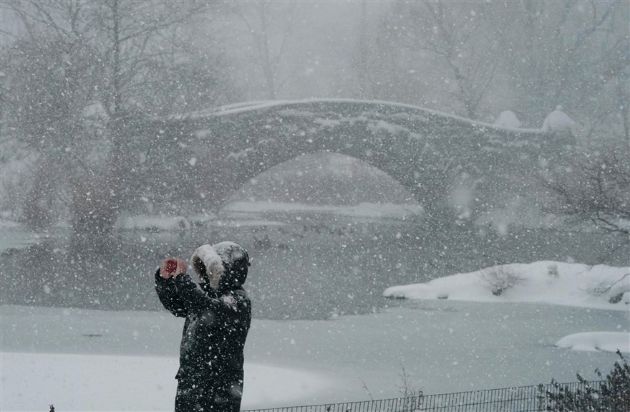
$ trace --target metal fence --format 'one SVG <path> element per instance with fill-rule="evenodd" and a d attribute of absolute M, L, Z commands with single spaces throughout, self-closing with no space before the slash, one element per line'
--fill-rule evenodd
<path fill-rule="evenodd" d="M 588 388 L 598 390 L 603 381 L 592 381 L 590 382 L 577 382 L 549 385 L 526 386 L 453 393 L 425 395 L 421 394 L 400 398 L 354 402 L 301 406 L 297 406 L 252 410 L 247 412 L 401 412 L 434 411 L 444 412 L 448 411 L 459 412 L 534 412 L 547 411 L 548 406 L 552 405 L 546 393 L 557 394 L 565 390 L 585 392 Z"/>

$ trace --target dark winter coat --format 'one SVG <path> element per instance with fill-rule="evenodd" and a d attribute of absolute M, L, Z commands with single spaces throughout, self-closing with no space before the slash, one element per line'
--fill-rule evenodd
<path fill-rule="evenodd" d="M 243 351 L 251 320 L 251 304 L 244 289 L 240 287 L 216 291 L 205 284 L 200 286 L 193 282 L 189 274 L 183 274 L 174 278 L 163 279 L 157 271 L 155 275 L 156 291 L 164 307 L 176 316 L 185 318 L 180 350 L 180 366 L 176 376 L 178 383 L 175 412 L 207 411 L 240 411 L 243 382 Z"/>

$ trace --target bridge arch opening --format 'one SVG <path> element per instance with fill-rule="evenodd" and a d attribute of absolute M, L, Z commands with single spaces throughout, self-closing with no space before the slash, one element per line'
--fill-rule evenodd
<path fill-rule="evenodd" d="M 263 202 L 281 204 L 292 203 L 316 205 L 333 205 L 344 206 L 368 203 L 419 205 L 414 196 L 398 181 L 383 171 L 358 158 L 335 152 L 318 151 L 301 155 L 273 166 L 250 179 L 227 198 L 222 209 L 239 202 Z"/>
<path fill-rule="evenodd" d="M 245 183 L 228 197 L 218 214 L 221 225 L 212 232 L 218 236 L 233 236 L 246 246 L 254 260 L 252 276 L 248 280 L 250 290 L 257 295 L 257 311 L 262 317 L 318 319 L 344 314 L 367 313 L 384 304 L 380 291 L 392 284 L 411 281 L 414 269 L 425 264 L 410 237 L 413 230 L 408 223 L 423 216 L 422 207 L 402 184 L 381 170 L 360 159 L 334 152 L 317 151 L 292 158 L 267 169 Z"/>

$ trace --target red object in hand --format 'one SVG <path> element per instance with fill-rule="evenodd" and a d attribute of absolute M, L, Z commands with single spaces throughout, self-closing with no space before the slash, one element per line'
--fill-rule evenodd
<path fill-rule="evenodd" d="M 160 276 L 166 279 L 177 276 L 186 272 L 187 266 L 187 262 L 179 258 L 167 258 L 161 262 L 160 267 Z"/>
<path fill-rule="evenodd" d="M 174 272 L 177 268 L 178 263 L 177 260 L 173 259 L 168 259 L 166 262 L 165 267 L 165 271 L 167 275 L 169 275 Z"/>

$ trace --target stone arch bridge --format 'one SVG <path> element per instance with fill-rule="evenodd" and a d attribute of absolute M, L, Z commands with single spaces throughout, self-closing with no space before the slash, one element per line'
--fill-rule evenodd
<path fill-rule="evenodd" d="M 547 134 L 531 129 L 507 129 L 413 106 L 388 102 L 326 99 L 321 100 L 251 103 L 228 106 L 217 110 L 192 113 L 183 116 L 155 119 L 139 124 L 136 132 L 145 135 L 139 141 L 149 142 L 146 173 L 162 176 L 164 186 L 185 184 L 186 190 L 194 190 L 207 200 L 210 209 L 218 209 L 236 189 L 266 170 L 301 155 L 318 152 L 333 152 L 357 158 L 385 172 L 404 186 L 431 215 L 474 214 L 504 205 L 515 197 L 524 196 L 534 202 L 538 199 L 536 177 L 557 156 L 570 149 L 572 137 Z M 170 164 L 174 151 L 188 160 Z M 459 192 L 461 198 L 453 202 Z M 174 166 L 173 172 L 165 172 Z"/>

